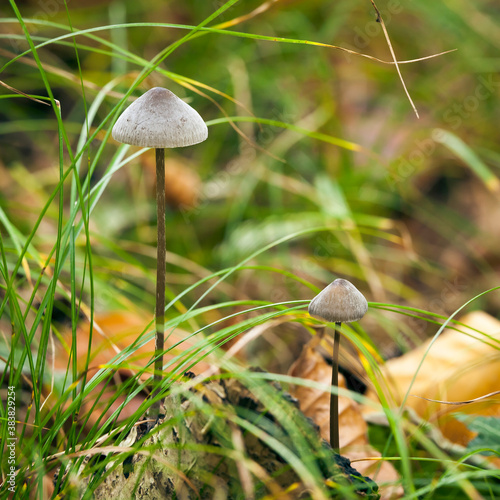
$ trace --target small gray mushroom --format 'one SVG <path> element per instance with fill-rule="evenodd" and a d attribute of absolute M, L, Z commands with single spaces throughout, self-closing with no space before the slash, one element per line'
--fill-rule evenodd
<path fill-rule="evenodd" d="M 316 318 L 335 323 L 333 358 L 332 369 L 332 386 L 338 387 L 338 360 L 340 341 L 340 333 L 341 323 L 346 323 L 360 320 L 364 316 L 368 309 L 368 304 L 365 298 L 353 284 L 344 279 L 337 279 L 324 289 L 310 302 L 308 310 L 309 314 Z M 331 393 L 330 402 L 330 442 L 333 449 L 338 451 L 340 447 L 339 438 L 338 411 L 338 394 Z"/>
<path fill-rule="evenodd" d="M 113 138 L 119 142 L 142 147 L 163 148 L 172 148 L 189 146 L 205 141 L 208 136 L 208 128 L 198 112 L 170 91 L 159 87 L 155 87 L 144 94 L 140 97 L 124 111 L 115 124 L 112 131 Z"/>
<path fill-rule="evenodd" d="M 365 298 L 353 284 L 344 279 L 336 279 L 316 296 L 310 303 L 308 311 L 311 316 L 331 322 L 346 323 L 360 320 L 364 316 L 368 309 L 368 304 Z"/>

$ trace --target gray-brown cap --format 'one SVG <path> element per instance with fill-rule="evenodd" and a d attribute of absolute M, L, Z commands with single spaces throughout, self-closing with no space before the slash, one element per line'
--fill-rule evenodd
<path fill-rule="evenodd" d="M 363 317 L 368 308 L 368 304 L 365 298 L 353 284 L 344 279 L 336 279 L 316 296 L 310 303 L 308 310 L 310 315 L 330 322 L 339 322 L 343 323 L 357 321 Z"/>
<path fill-rule="evenodd" d="M 112 132 L 113 138 L 119 142 L 143 147 L 160 148 L 171 148 L 187 146 L 203 142 L 208 136 L 207 126 L 198 112 L 167 89 L 155 87 L 141 96 L 124 111 L 114 125 Z"/>

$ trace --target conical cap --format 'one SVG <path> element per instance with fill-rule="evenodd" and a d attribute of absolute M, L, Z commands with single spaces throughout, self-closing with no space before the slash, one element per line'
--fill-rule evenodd
<path fill-rule="evenodd" d="M 310 303 L 308 310 L 311 316 L 331 322 L 347 323 L 361 319 L 367 311 L 368 304 L 365 298 L 353 284 L 344 279 L 336 279 L 316 296 Z"/>
<path fill-rule="evenodd" d="M 114 125 L 112 132 L 113 138 L 119 142 L 143 147 L 160 148 L 171 148 L 189 146 L 206 140 L 208 133 L 207 127 L 198 112 L 167 89 L 157 87 L 150 90 L 141 96 L 124 111 Z"/>

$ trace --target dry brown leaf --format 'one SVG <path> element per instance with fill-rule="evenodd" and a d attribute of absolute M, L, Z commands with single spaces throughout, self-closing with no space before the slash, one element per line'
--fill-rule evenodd
<path fill-rule="evenodd" d="M 92 370 L 96 370 L 101 365 L 108 364 L 116 354 L 132 344 L 147 327 L 151 322 L 151 318 L 136 312 L 124 311 L 114 311 L 94 315 L 94 326 L 92 336 L 92 347 L 89 366 Z M 88 349 L 90 329 L 90 324 L 86 321 L 80 324 L 77 331 L 78 370 L 82 370 L 85 365 Z M 134 366 L 144 367 L 154 353 L 154 340 L 137 349 L 138 350 L 125 361 Z M 167 349 L 188 336 L 188 332 L 178 328 L 170 334 L 166 332 L 165 348 Z M 189 348 L 193 345 L 193 341 L 185 340 L 176 348 L 165 354 L 164 358 L 165 362 Z M 65 369 L 67 365 L 67 356 L 61 352 L 56 357 L 56 368 Z M 190 370 L 196 373 L 200 373 L 209 367 L 206 363 L 201 363 Z M 62 338 L 71 346 L 71 331 L 65 331 Z M 153 328 L 151 323 L 149 330 Z"/>
<path fill-rule="evenodd" d="M 406 406 L 412 408 L 421 417 L 435 424 L 446 438 L 455 443 L 465 446 L 475 435 L 462 423 L 452 417 L 451 413 L 459 411 L 465 413 L 500 417 L 499 397 L 494 395 L 486 399 L 462 406 L 450 405 L 420 399 L 425 398 L 443 401 L 463 401 L 475 399 L 498 390 L 498 380 L 500 376 L 500 322 L 486 313 L 478 311 L 464 316 L 460 321 L 471 328 L 458 327 L 461 331 L 446 329 L 432 346 L 422 365 L 406 401 Z M 412 351 L 398 358 L 389 360 L 381 369 L 385 380 L 382 385 L 390 391 L 392 400 L 396 406 L 402 403 L 425 352 L 429 348 L 430 340 Z M 369 397 L 379 400 L 373 390 L 368 393 Z M 475 330 L 486 333 L 490 338 L 483 335 Z"/>
<path fill-rule="evenodd" d="M 136 312 L 124 311 L 114 311 L 95 315 L 89 366 L 87 374 L 87 379 L 93 376 L 100 366 L 109 364 L 116 354 L 132 344 L 147 327 L 152 319 Z M 93 425 L 100 414 L 99 408 L 104 407 L 113 396 L 122 380 L 135 374 L 139 368 L 144 367 L 151 358 L 154 352 L 154 339 L 139 348 L 126 361 L 123 367 L 116 370 L 114 382 L 105 388 L 89 420 L 89 425 Z M 77 365 L 80 372 L 85 369 L 89 340 L 89 323 L 85 321 L 79 325 L 76 336 L 77 342 Z M 121 412 L 120 419 L 125 418 L 135 412 L 147 395 L 143 393 L 128 403 L 126 408 Z M 55 369 L 65 370 L 69 362 L 67 351 L 59 345 L 55 357 Z M 164 364 L 193 345 L 194 340 L 185 340 L 180 345 L 166 353 L 164 357 Z M 177 329 L 165 338 L 165 348 L 172 346 L 188 336 L 186 332 L 181 329 Z M 84 418 L 95 402 L 95 397 L 104 387 L 99 385 L 84 403 L 81 414 Z M 205 362 L 201 362 L 189 369 L 197 374 L 209 369 L 210 365 Z M 117 398 L 105 415 L 109 416 L 124 401 L 126 394 Z M 71 331 L 64 331 L 62 335 L 65 342 L 70 346 L 72 340 Z M 143 376 L 143 380 L 149 377 L 150 373 Z"/>
<path fill-rule="evenodd" d="M 363 418 L 359 404 L 345 396 L 339 394 L 339 410 L 340 450 L 341 454 L 352 460 L 373 457 L 381 457 L 380 453 L 369 445 L 367 433 L 367 425 Z M 330 400 L 330 394 L 323 391 L 302 386 L 293 386 L 290 393 L 299 400 L 301 411 L 313 420 L 320 428 L 321 436 L 330 442 L 329 416 Z M 289 372 L 291 376 L 302 378 L 325 384 L 331 384 L 331 376 L 332 368 L 316 350 L 316 346 L 319 342 L 319 336 L 315 336 L 309 343 L 305 345 L 300 356 L 290 368 Z M 395 485 L 399 480 L 399 475 L 389 462 L 357 461 L 355 467 L 360 473 L 372 477 L 380 486 L 382 500 L 401 498 L 403 491 L 401 486 Z M 339 373 L 339 387 L 346 388 L 345 378 Z M 386 488 L 383 483 L 391 483 Z"/>

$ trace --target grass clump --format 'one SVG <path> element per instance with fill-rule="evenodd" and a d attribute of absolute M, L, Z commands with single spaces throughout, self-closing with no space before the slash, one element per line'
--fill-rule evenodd
<path fill-rule="evenodd" d="M 394 66 L 373 59 L 389 59 L 387 41 L 371 16 L 370 4 L 317 2 L 285 8 L 280 2 L 160 3 L 113 2 L 96 6 L 66 3 L 50 13 L 14 1 L 2 6 L 0 80 L 8 85 L 2 95 L 0 134 L 0 375 L 2 387 L 1 422 L 8 422 L 7 388 L 14 387 L 16 411 L 15 498 L 78 496 L 83 465 L 90 495 L 116 473 L 132 476 L 147 465 L 160 448 L 141 434 L 143 417 L 152 406 L 168 400 L 170 407 L 157 431 L 179 436 L 169 444 L 179 463 L 169 481 L 189 488 L 192 456 L 210 456 L 214 466 L 196 476 L 198 495 L 209 494 L 222 471 L 230 477 L 227 498 L 293 497 L 294 488 L 307 488 L 313 498 L 357 494 L 348 482 L 337 481 L 319 436 L 273 383 L 310 384 L 284 375 L 317 325 L 305 313 L 310 300 L 335 275 L 362 284 L 372 302 L 365 323 L 341 330 L 353 348 L 342 353 L 341 364 L 361 374 L 366 385 L 378 394 L 388 427 L 374 437 L 385 459 L 397 466 L 405 498 L 442 498 L 452 494 L 496 498 L 497 471 L 433 440 L 403 410 L 393 405 L 379 367 L 396 351 L 408 351 L 447 325 L 462 331 L 454 313 L 463 307 L 497 311 L 496 283 L 498 236 L 489 216 L 497 207 L 496 105 L 494 44 L 496 29 L 488 5 L 468 6 L 469 15 L 458 5 L 405 5 L 395 11 L 380 10 L 397 60 L 411 60 L 457 48 L 453 54 L 399 66 L 422 119 L 416 121 Z M 165 85 L 186 99 L 207 119 L 211 141 L 166 159 L 166 226 L 172 238 L 166 254 L 165 357 L 162 376 L 153 378 L 156 219 L 152 194 L 155 176 L 146 150 L 114 143 L 110 132 L 121 110 L 148 88 Z M 203 384 L 237 384 L 250 401 L 230 405 L 207 397 Z M 258 444 L 273 452 L 282 467 L 272 475 L 249 450 Z M 181 440 L 186 421 L 197 422 L 215 441 Z M 3 446 L 1 458 L 4 497 L 10 454 Z M 497 349 L 497 343 L 487 333 L 477 336 Z M 353 400 L 370 405 L 364 396 L 348 391 Z M 252 365 L 264 366 L 266 373 L 248 370 Z M 2 425 L 2 443 L 6 443 L 8 425 Z M 184 377 L 194 369 L 198 383 Z"/>

